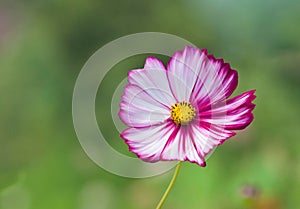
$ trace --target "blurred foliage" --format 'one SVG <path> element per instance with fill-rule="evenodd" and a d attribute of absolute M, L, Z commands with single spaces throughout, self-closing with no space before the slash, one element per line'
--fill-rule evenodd
<path fill-rule="evenodd" d="M 157 177 L 137 180 L 119 177 L 102 170 L 89 159 L 80 146 L 73 128 L 71 110 L 72 91 L 78 74 L 89 56 L 106 43 L 124 35 L 138 32 L 153 31 L 175 34 L 190 41 L 201 48 L 207 48 L 209 52 L 225 59 L 239 72 L 239 86 L 236 94 L 252 89 L 257 89 L 255 120 L 251 126 L 220 147 L 209 160 L 206 169 L 185 162 L 176 185 L 168 199 L 164 208 L 216 208 L 221 209 L 248 208 L 241 191 L 245 185 L 251 185 L 259 191 L 253 204 L 256 209 L 295 209 L 300 203 L 300 134 L 299 130 L 300 118 L 300 26 L 300 2 L 296 0 L 278 1 L 265 0 L 239 1 L 231 0 L 199 1 L 195 0 L 153 1 L 139 1 L 135 0 L 115 1 L 47 0 L 9 1 L 0 2 L 0 67 L 1 71 L 0 94 L 0 148 L 0 209 L 73 209 L 154 208 L 170 179 L 170 173 Z M 110 114 L 110 101 L 115 88 L 125 77 L 128 71 L 142 66 L 146 56 L 140 55 L 125 60 L 118 64 L 108 73 L 99 90 L 97 100 L 97 115 L 102 114 L 99 126 L 111 145 L 121 152 L 130 155 L 113 124 Z M 168 58 L 162 57 L 166 63 Z"/>

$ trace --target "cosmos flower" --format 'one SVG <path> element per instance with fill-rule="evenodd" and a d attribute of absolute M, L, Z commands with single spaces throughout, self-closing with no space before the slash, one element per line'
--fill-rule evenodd
<path fill-rule="evenodd" d="M 255 90 L 249 91 L 232 98 L 228 99 L 236 88 L 238 83 L 238 73 L 221 59 L 215 59 L 213 55 L 208 55 L 206 48 L 202 50 L 194 47 L 186 46 L 183 51 L 177 51 L 170 60 L 166 68 L 160 60 L 153 57 L 147 58 L 143 69 L 131 70 L 128 75 L 129 84 L 125 87 L 120 106 L 119 118 L 129 127 L 120 134 L 129 147 L 130 151 L 134 153 L 141 159 L 148 162 L 167 161 L 190 161 L 204 167 L 206 157 L 214 148 L 236 134 L 233 130 L 241 130 L 248 126 L 253 120 L 252 110 L 256 107 L 252 102 L 255 98 Z"/>

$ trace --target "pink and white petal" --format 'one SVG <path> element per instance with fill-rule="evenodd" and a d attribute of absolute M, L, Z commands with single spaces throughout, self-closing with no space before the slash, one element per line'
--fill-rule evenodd
<path fill-rule="evenodd" d="M 193 137 L 194 137 L 188 126 L 177 126 L 177 128 L 169 138 L 165 145 L 164 149 L 162 151 L 161 156 L 161 160 L 168 161 L 172 160 L 185 161 L 189 161 L 197 164 L 204 167 L 206 164 L 204 158 L 201 154 L 199 150 L 198 151 L 195 142 L 194 144 Z"/>
<path fill-rule="evenodd" d="M 189 46 L 186 46 L 183 51 L 177 51 L 172 57 L 167 67 L 167 74 L 171 90 L 174 96 L 177 100 L 177 102 L 184 101 L 189 101 L 191 93 L 193 89 L 198 76 L 203 67 L 204 62 L 207 59 L 206 54 L 206 49 L 202 50 L 202 51 L 197 48 Z"/>
<path fill-rule="evenodd" d="M 170 109 L 166 107 L 162 104 L 157 101 L 144 90 L 139 87 L 135 85 L 130 84 L 125 87 L 124 92 L 122 96 L 122 101 L 120 104 L 120 109 L 119 116 L 122 121 L 128 126 L 135 127 L 141 127 L 150 126 L 164 121 L 170 117 Z"/>
<path fill-rule="evenodd" d="M 217 102 L 222 101 L 228 98 L 233 92 L 236 88 L 238 83 L 238 76 L 237 71 L 233 70 L 228 63 L 224 63 L 223 59 L 216 59 L 211 55 L 207 55 L 204 60 L 199 71 L 198 75 L 197 80 L 193 89 L 190 100 L 194 103 L 197 103 L 200 108 L 200 111 L 208 106 Z"/>
<path fill-rule="evenodd" d="M 169 120 L 165 123 L 148 127 L 138 128 L 129 128 L 125 130 L 121 133 L 121 138 L 123 138 L 129 147 L 129 150 L 137 155 L 141 159 L 145 161 L 152 162 L 156 162 L 161 160 L 160 156 L 163 149 L 165 145 L 169 139 L 176 131 L 177 127 L 172 121 Z"/>
<path fill-rule="evenodd" d="M 150 95 L 156 100 L 161 103 L 167 107 L 175 103 L 176 100 L 173 96 L 169 86 L 165 68 L 163 64 L 160 60 L 157 59 L 152 57 L 148 57 L 146 60 L 145 64 L 143 69 L 141 69 L 131 70 L 128 75 L 128 80 L 130 84 L 136 85 L 140 87 Z"/>
<path fill-rule="evenodd" d="M 199 126 L 199 124 L 193 124 L 191 127 L 191 134 L 193 142 L 199 153 L 204 157 L 205 157 L 217 146 L 221 144 L 226 140 L 235 135 L 235 133 L 231 131 L 225 129 L 217 125 L 204 122 L 201 122 Z"/>
<path fill-rule="evenodd" d="M 226 104 L 200 113 L 200 117 L 202 121 L 207 121 L 205 122 L 216 124 L 223 127 L 228 130 L 240 130 L 246 128 L 252 121 L 254 117 L 252 111 L 256 105 L 251 102 L 257 97 L 254 94 L 256 90 L 251 90 L 226 101 Z"/>
<path fill-rule="evenodd" d="M 192 139 L 192 135 L 189 135 L 189 139 L 191 140 L 186 141 L 186 146 L 189 147 L 188 151 L 186 153 L 185 161 L 186 160 L 190 162 L 195 163 L 203 167 L 207 166 L 206 165 L 205 159 L 204 157 L 199 150 L 198 151 L 195 143 L 194 143 Z"/>

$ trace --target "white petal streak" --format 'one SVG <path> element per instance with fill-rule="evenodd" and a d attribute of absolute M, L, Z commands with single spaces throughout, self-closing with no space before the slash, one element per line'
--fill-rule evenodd
<path fill-rule="evenodd" d="M 177 51 L 172 57 L 168 65 L 167 70 L 167 74 L 169 81 L 170 86 L 174 96 L 178 102 L 183 101 L 189 101 L 191 93 L 197 79 L 198 73 L 202 70 L 202 66 L 206 56 L 205 51 L 200 51 L 199 49 L 192 47 L 188 46 L 182 51 Z"/>
<path fill-rule="evenodd" d="M 122 132 L 121 137 L 125 140 L 129 147 L 129 150 L 136 154 L 140 158 L 146 161 L 151 162 L 155 162 L 161 160 L 160 157 L 162 151 L 165 145 L 174 131 L 175 131 L 176 127 L 172 121 L 168 121 L 168 122 L 158 125 L 142 128 L 129 128 Z"/>
<path fill-rule="evenodd" d="M 217 146 L 221 144 L 227 139 L 235 135 L 236 134 L 232 132 L 224 129 L 223 128 L 213 124 L 205 123 L 201 123 L 201 125 L 193 124 L 191 128 L 191 132 L 192 132 L 191 136 L 193 137 L 192 139 L 198 151 L 201 155 L 205 157 L 206 156 Z"/>
<path fill-rule="evenodd" d="M 252 109 L 253 110 L 255 106 L 252 102 L 256 97 L 254 94 L 256 90 L 252 90 L 244 93 L 226 101 L 226 104 L 216 108 L 200 113 L 200 117 L 204 121 L 215 124 L 217 124 L 229 130 L 238 130 L 243 129 L 249 125 L 253 119 Z"/>
<path fill-rule="evenodd" d="M 173 135 L 171 135 L 164 148 L 161 154 L 161 159 L 163 160 L 170 161 L 168 160 L 188 161 L 199 164 L 201 166 L 205 166 L 205 162 L 200 152 L 198 152 L 196 145 L 193 140 L 193 136 L 189 126 L 180 126 L 182 127 L 177 127 Z"/>
<path fill-rule="evenodd" d="M 172 94 L 169 86 L 165 68 L 162 62 L 157 59 L 152 57 L 148 57 L 146 60 L 145 64 L 143 69 L 141 69 L 131 70 L 128 75 L 128 80 L 130 84 L 136 85 L 143 89 L 145 91 L 150 95 L 156 100 L 164 105 L 169 107 L 171 105 L 175 103 L 175 100 Z"/>
<path fill-rule="evenodd" d="M 215 59 L 212 55 L 208 55 L 203 62 L 202 67 L 199 71 L 198 77 L 191 96 L 191 100 L 198 104 L 200 106 L 205 107 L 214 103 L 224 100 L 230 96 L 237 86 L 238 80 L 238 75 L 236 71 L 231 69 L 229 64 L 224 62 L 222 59 Z"/>
<path fill-rule="evenodd" d="M 145 91 L 138 86 L 129 84 L 125 88 L 124 93 L 122 97 L 122 101 L 120 104 L 120 110 L 119 115 L 122 121 L 127 125 L 133 127 L 143 127 L 160 123 L 164 121 L 170 117 L 170 109 L 166 107 L 162 104 L 155 100 Z"/>

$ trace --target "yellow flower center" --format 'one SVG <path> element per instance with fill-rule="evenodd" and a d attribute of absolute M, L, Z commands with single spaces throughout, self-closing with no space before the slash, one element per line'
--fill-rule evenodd
<path fill-rule="evenodd" d="M 190 123 L 194 118 L 196 114 L 196 109 L 188 102 L 179 102 L 181 103 L 176 103 L 176 104 L 171 106 L 171 119 L 178 125 L 186 125 Z"/>

